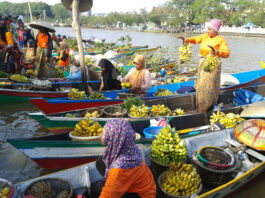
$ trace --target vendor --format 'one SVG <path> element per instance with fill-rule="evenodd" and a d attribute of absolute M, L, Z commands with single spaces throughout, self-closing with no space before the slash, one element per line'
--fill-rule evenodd
<path fill-rule="evenodd" d="M 131 86 L 131 91 L 134 92 L 146 92 L 151 86 L 151 76 L 150 72 L 146 69 L 145 68 L 145 61 L 144 56 L 140 55 L 137 55 L 134 59 L 133 63 L 135 66 L 135 68 L 132 68 L 122 81 L 125 82 L 129 82 Z"/>
<path fill-rule="evenodd" d="M 102 70 L 102 81 L 101 85 L 99 89 L 99 91 L 114 90 L 119 90 L 122 88 L 121 85 L 121 78 L 122 78 L 120 73 L 117 68 L 115 68 L 113 64 L 108 60 L 104 58 L 103 58 L 99 61 L 98 66 L 100 66 Z"/>
<path fill-rule="evenodd" d="M 222 36 L 218 35 L 219 30 L 222 24 L 220 20 L 216 19 L 212 19 L 207 25 L 208 33 L 198 36 L 189 38 L 185 40 L 185 43 L 190 43 L 197 44 L 201 43 L 200 51 L 201 55 L 201 58 L 199 63 L 196 87 L 196 102 L 197 110 L 201 113 L 207 112 L 213 108 L 216 103 L 218 98 L 220 85 L 221 67 L 221 62 L 214 71 L 210 72 L 205 71 L 202 69 L 206 59 L 205 58 L 209 53 L 213 53 L 209 45 L 213 47 L 216 51 L 216 55 L 220 58 L 229 58 L 230 52 L 228 46 L 225 40 Z"/>
<path fill-rule="evenodd" d="M 137 193 L 140 197 L 149 198 L 156 198 L 156 185 L 152 174 L 150 170 L 143 159 L 140 151 L 135 142 L 136 135 L 130 124 L 124 119 L 114 119 L 108 121 L 103 129 L 101 136 L 101 140 L 102 144 L 106 146 L 102 159 L 100 158 L 97 160 L 96 165 L 101 174 L 103 174 L 106 181 L 99 198 L 119 198 L 123 196 L 126 192 L 131 193 Z M 103 168 L 101 167 L 106 166 Z"/>
<path fill-rule="evenodd" d="M 54 66 L 52 60 L 52 51 L 53 47 L 52 40 L 47 28 L 43 27 L 39 27 L 40 32 L 37 34 L 35 44 L 35 48 L 36 66 L 35 72 L 37 77 L 43 80 L 43 79 L 47 79 L 47 77 L 53 77 L 53 76 L 55 73 Z"/>
<path fill-rule="evenodd" d="M 67 44 L 68 43 L 62 42 L 60 47 L 61 51 L 60 52 L 60 56 L 58 57 L 59 63 L 58 61 L 58 66 L 68 66 L 70 63 L 69 48 Z"/>

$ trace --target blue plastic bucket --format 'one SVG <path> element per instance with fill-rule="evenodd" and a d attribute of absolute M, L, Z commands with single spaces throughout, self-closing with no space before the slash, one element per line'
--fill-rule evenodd
<path fill-rule="evenodd" d="M 158 135 L 160 131 L 163 127 L 147 127 L 149 128 L 145 128 L 143 131 L 143 132 L 145 136 L 145 138 L 155 138 L 155 135 Z"/>

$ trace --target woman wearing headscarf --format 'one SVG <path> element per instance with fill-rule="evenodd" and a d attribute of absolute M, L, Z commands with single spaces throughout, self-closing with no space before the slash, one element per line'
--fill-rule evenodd
<path fill-rule="evenodd" d="M 140 197 L 149 198 L 154 198 L 156 195 L 156 187 L 154 179 L 152 174 L 150 170 L 143 159 L 141 153 L 139 149 L 135 143 L 135 139 L 136 135 L 130 124 L 124 119 L 114 119 L 107 122 L 104 128 L 101 136 L 101 140 L 102 144 L 106 146 L 102 159 L 106 167 L 104 175 L 104 179 L 106 180 L 105 184 L 100 195 L 100 198 L 118 198 L 123 196 L 126 192 L 133 193 L 137 193 Z"/>
<path fill-rule="evenodd" d="M 206 59 L 205 58 L 209 53 L 213 54 L 213 50 L 208 46 L 212 46 L 216 52 L 216 55 L 220 58 L 229 58 L 230 52 L 228 46 L 225 40 L 222 36 L 218 35 L 218 32 L 222 24 L 221 20 L 216 19 L 212 19 L 207 25 L 208 33 L 196 37 L 192 37 L 185 40 L 186 43 L 190 43 L 197 44 L 201 43 L 200 49 L 201 57 L 199 64 L 198 71 L 197 82 L 195 86 L 196 88 L 196 102 L 197 110 L 202 113 L 208 111 L 212 109 L 216 103 L 218 98 L 220 86 L 221 66 L 221 62 L 214 71 L 210 72 L 204 71 L 203 67 Z"/>
<path fill-rule="evenodd" d="M 59 58 L 58 66 L 68 66 L 70 63 L 69 48 L 69 47 L 66 42 L 62 42 L 60 47 L 61 51 L 58 60 Z"/>
<path fill-rule="evenodd" d="M 121 87 L 121 83 L 120 78 L 121 80 L 121 75 L 119 71 L 114 66 L 110 61 L 104 58 L 103 58 L 99 61 L 98 66 L 100 66 L 102 70 L 102 81 L 101 85 L 99 89 L 99 91 L 106 90 L 119 90 L 123 87 Z"/>
<path fill-rule="evenodd" d="M 150 72 L 146 69 L 145 68 L 145 61 L 144 56 L 140 55 L 137 55 L 134 59 L 133 64 L 134 62 L 135 68 L 131 69 L 127 75 L 126 75 L 122 81 L 125 82 L 129 82 L 131 86 L 131 91 L 134 92 L 146 92 L 151 86 L 151 76 Z"/>

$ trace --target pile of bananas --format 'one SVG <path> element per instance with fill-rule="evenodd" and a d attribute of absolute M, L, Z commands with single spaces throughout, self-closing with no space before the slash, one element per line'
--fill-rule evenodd
<path fill-rule="evenodd" d="M 177 83 L 183 82 L 186 80 L 181 76 L 177 75 L 177 76 L 174 77 L 176 78 L 168 78 L 167 81 L 168 84 Z"/>
<path fill-rule="evenodd" d="M 64 77 L 64 73 L 59 67 L 55 67 L 55 77 L 58 78 L 63 78 Z"/>
<path fill-rule="evenodd" d="M 214 55 L 210 54 L 206 56 L 206 59 L 203 67 L 204 71 L 209 72 L 210 72 L 210 73 L 214 71 L 216 67 L 220 64 L 220 59 L 216 56 L 212 56 Z"/>
<path fill-rule="evenodd" d="M 70 92 L 69 94 L 68 92 L 68 98 L 71 99 L 86 99 L 86 95 L 84 91 L 79 91 L 78 89 L 72 88 Z"/>
<path fill-rule="evenodd" d="M 15 75 L 11 75 L 10 78 L 12 80 L 22 82 L 29 82 L 28 78 L 25 76 L 18 74 L 13 74 Z"/>
<path fill-rule="evenodd" d="M 189 164 L 175 163 L 174 162 L 170 164 L 170 169 L 167 171 L 162 179 L 161 184 L 163 189 L 169 193 L 174 195 L 177 196 L 189 196 L 194 194 L 198 191 L 201 181 L 200 175 L 197 172 L 195 168 L 192 164 Z"/>
<path fill-rule="evenodd" d="M 162 164 L 168 165 L 171 162 L 183 162 L 185 159 L 187 154 L 187 150 L 184 144 L 184 140 L 180 140 L 178 133 L 177 132 L 176 133 L 174 128 L 170 128 L 170 126 L 165 127 L 167 128 L 162 128 L 160 132 L 156 137 L 156 139 L 152 142 L 151 149 L 151 157 L 155 160 Z"/>
<path fill-rule="evenodd" d="M 170 110 L 167 106 L 166 108 L 165 105 L 160 105 L 160 104 L 158 105 L 153 105 L 151 109 L 152 114 L 155 116 L 165 116 L 169 115 L 171 111 Z"/>
<path fill-rule="evenodd" d="M 134 116 L 135 117 L 148 117 L 149 115 L 149 108 L 143 104 L 144 105 L 138 106 L 132 105 L 130 109 L 130 115 Z"/>
<path fill-rule="evenodd" d="M 96 118 L 100 117 L 100 113 L 99 115 L 98 111 L 95 111 L 91 113 L 89 112 L 87 112 L 84 117 L 89 118 L 91 117 Z"/>
<path fill-rule="evenodd" d="M 186 44 L 184 45 L 179 48 L 179 54 L 181 63 L 182 62 L 190 62 L 191 57 L 192 53 L 191 49 L 192 47 L 192 45 L 190 44 Z"/>
<path fill-rule="evenodd" d="M 184 110 L 180 109 L 182 108 L 178 108 L 172 112 L 173 117 L 174 116 L 177 116 L 184 115 Z"/>
<path fill-rule="evenodd" d="M 35 73 L 33 69 L 28 69 L 25 73 L 26 76 L 28 77 L 35 76 Z"/>
<path fill-rule="evenodd" d="M 72 135 L 82 137 L 99 136 L 102 131 L 102 129 L 101 125 L 97 122 L 93 122 L 92 120 L 88 119 L 83 119 L 77 123 L 73 132 Z"/>
<path fill-rule="evenodd" d="M 163 89 L 160 89 L 153 95 L 158 96 L 165 96 L 174 95 L 172 92 L 167 89 L 161 88 Z"/>
<path fill-rule="evenodd" d="M 92 95 L 91 93 L 88 99 L 105 99 L 105 98 L 104 94 L 100 93 L 93 92 Z"/>
<path fill-rule="evenodd" d="M 240 122 L 244 120 L 245 119 L 241 118 L 239 114 L 230 113 L 226 114 L 222 112 L 219 112 L 219 111 L 215 114 L 214 112 L 210 117 L 210 124 L 212 127 L 215 122 L 219 123 L 225 127 L 226 128 L 231 128 L 236 126 L 238 122 Z"/>
<path fill-rule="evenodd" d="M 8 197 L 9 194 L 11 190 L 9 185 L 7 183 L 3 183 L 2 185 L 1 183 L 0 190 L 0 198 L 4 198 Z"/>

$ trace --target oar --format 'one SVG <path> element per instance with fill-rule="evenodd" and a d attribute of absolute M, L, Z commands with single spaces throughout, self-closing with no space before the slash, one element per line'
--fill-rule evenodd
<path fill-rule="evenodd" d="M 265 63 L 262 61 L 260 61 L 260 63 L 265 70 Z"/>

